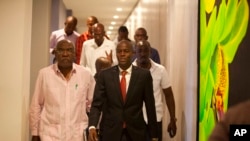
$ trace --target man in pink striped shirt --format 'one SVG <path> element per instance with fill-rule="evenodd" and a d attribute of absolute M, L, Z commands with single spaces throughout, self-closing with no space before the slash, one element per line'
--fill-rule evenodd
<path fill-rule="evenodd" d="M 81 141 L 85 139 L 84 135 L 84 131 L 87 127 L 88 123 L 88 117 L 86 113 L 92 101 L 95 81 L 90 71 L 81 66 L 74 63 L 75 51 L 73 43 L 67 40 L 62 40 L 58 42 L 55 51 L 56 63 L 44 68 L 39 71 L 34 93 L 30 107 L 30 125 L 32 137 L 32 141 Z"/>

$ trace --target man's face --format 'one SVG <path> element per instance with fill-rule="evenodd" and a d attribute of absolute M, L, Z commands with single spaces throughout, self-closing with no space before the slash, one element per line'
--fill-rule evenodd
<path fill-rule="evenodd" d="M 128 32 L 119 32 L 118 39 L 118 41 L 120 41 L 124 39 L 127 39 L 128 37 Z"/>
<path fill-rule="evenodd" d="M 137 64 L 138 62 L 140 66 L 145 66 L 150 60 L 149 61 L 150 55 L 150 45 L 146 43 L 148 42 L 145 41 L 139 41 L 136 46 Z"/>
<path fill-rule="evenodd" d="M 133 55 L 132 45 L 131 45 L 129 41 L 121 41 L 118 45 L 116 50 L 117 60 L 118 58 L 118 63 L 121 68 L 125 70 L 131 65 L 131 59 Z"/>
<path fill-rule="evenodd" d="M 94 24 L 98 23 L 96 21 L 91 18 L 90 17 L 87 21 L 87 24 L 89 33 L 91 33 L 92 35 L 93 29 L 92 27 L 94 26 Z"/>
<path fill-rule="evenodd" d="M 147 40 L 147 36 L 145 32 L 142 30 L 136 30 L 134 37 L 136 43 L 137 42 L 143 40 Z"/>
<path fill-rule="evenodd" d="M 76 23 L 72 20 L 71 19 L 65 22 L 65 32 L 67 35 L 71 35 L 76 28 Z"/>
<path fill-rule="evenodd" d="M 103 43 L 104 39 L 104 37 L 105 33 L 103 28 L 96 26 L 98 27 L 94 27 L 94 32 L 93 33 L 95 41 L 97 45 L 101 45 Z"/>
<path fill-rule="evenodd" d="M 58 63 L 58 66 L 62 68 L 67 68 L 72 67 L 72 65 L 74 61 L 75 57 L 75 53 L 74 49 L 73 44 L 66 41 L 62 43 L 61 42 L 60 46 L 57 47 L 55 51 L 55 56 Z"/>

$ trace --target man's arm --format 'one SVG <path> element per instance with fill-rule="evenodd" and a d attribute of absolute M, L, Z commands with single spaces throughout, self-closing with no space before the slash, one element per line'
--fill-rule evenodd
<path fill-rule="evenodd" d="M 94 92 L 93 101 L 91 105 L 89 116 L 89 126 L 88 124 L 89 130 L 89 140 L 92 141 L 97 141 L 97 136 L 96 127 L 99 121 L 100 115 L 103 108 L 102 107 L 106 97 L 105 96 L 105 90 L 104 81 L 104 77 L 103 73 L 100 73 L 99 77 L 95 86 Z"/>
<path fill-rule="evenodd" d="M 85 43 L 87 42 L 83 42 L 81 53 L 80 58 L 80 60 L 79 64 L 85 67 L 86 67 L 86 55 L 85 57 L 86 44 Z"/>
<path fill-rule="evenodd" d="M 174 120 L 176 118 L 175 113 L 175 103 L 172 89 L 170 86 L 169 88 L 163 89 L 163 92 L 165 96 L 166 105 L 167 105 L 170 115 L 171 120 Z"/>
<path fill-rule="evenodd" d="M 49 49 L 50 53 L 54 54 L 54 49 L 56 45 L 56 35 L 54 35 L 53 31 L 50 36 L 50 44 Z"/>
<path fill-rule="evenodd" d="M 90 83 L 88 89 L 87 96 L 87 100 L 86 98 L 87 101 L 86 110 L 89 114 L 90 110 L 90 109 L 93 99 L 94 91 L 96 82 L 90 71 L 88 69 L 90 76 L 89 75 L 90 79 Z"/>
<path fill-rule="evenodd" d="M 76 59 L 76 63 L 79 64 L 80 64 L 80 59 L 82 51 L 83 42 L 85 41 L 82 35 L 80 35 L 76 40 L 75 47 Z"/>
<path fill-rule="evenodd" d="M 38 139 L 39 137 L 39 126 L 41 115 L 42 110 L 44 101 L 42 85 L 42 76 L 41 72 L 39 72 L 38 77 L 36 83 L 35 90 L 32 99 L 30 107 L 29 115 L 29 119 L 31 132 L 32 138 L 34 137 L 34 140 Z M 37 135 L 38 137 L 36 137 Z"/>
<path fill-rule="evenodd" d="M 163 92 L 165 96 L 166 105 L 167 105 L 170 115 L 170 122 L 168 126 L 168 130 L 170 137 L 174 137 L 176 134 L 176 129 L 177 131 L 176 124 L 176 119 L 177 121 L 175 114 L 175 103 L 172 89 L 171 87 L 167 87 L 169 88 L 163 89 Z"/>

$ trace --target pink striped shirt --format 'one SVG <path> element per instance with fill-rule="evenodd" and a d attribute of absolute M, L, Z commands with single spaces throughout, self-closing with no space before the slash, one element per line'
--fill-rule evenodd
<path fill-rule="evenodd" d="M 83 140 L 83 131 L 87 128 L 88 124 L 88 117 L 86 113 L 86 109 L 89 108 L 92 101 L 94 88 L 95 84 L 95 80 L 89 71 L 82 66 L 73 64 L 73 68 L 70 79 L 67 81 L 63 75 L 58 68 L 56 63 L 40 70 L 38 76 L 33 97 L 31 102 L 30 109 L 30 126 L 32 135 L 35 136 L 39 135 L 41 139 L 47 141 L 51 140 L 56 141 L 78 141 Z M 88 101 L 88 106 L 85 105 Z"/>

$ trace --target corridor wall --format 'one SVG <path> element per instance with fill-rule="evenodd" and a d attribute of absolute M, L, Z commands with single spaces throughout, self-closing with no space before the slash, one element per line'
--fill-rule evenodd
<path fill-rule="evenodd" d="M 29 136 L 28 127 L 27 116 L 27 112 L 29 101 L 30 70 L 30 66 L 31 32 L 32 10 L 32 0 L 0 0 L 0 7 L 1 11 L 0 14 L 1 18 L 0 29 L 1 33 L 0 37 L 1 41 L 0 53 L 1 67 L 0 72 L 1 76 L 0 85 L 0 126 L 1 124 L 0 133 L 0 140 L 3 141 L 27 141 Z"/>
<path fill-rule="evenodd" d="M 49 34 L 50 8 L 51 0 L 11 0 L 13 1 L 5 0 L 1 0 L 0 3 L 1 12 L 0 13 L 2 20 L 0 28 L 1 32 L 1 38 L 0 59 L 2 60 L 0 72 L 2 75 L 0 82 L 0 112 L 1 110 L 0 123 L 1 127 L 0 132 L 0 141 L 29 141 L 29 132 L 28 113 L 30 101 L 30 96 L 33 92 L 34 83 L 39 69 L 49 64 L 48 45 Z"/>
<path fill-rule="evenodd" d="M 148 30 L 149 41 L 153 47 L 158 49 L 162 63 L 166 68 L 170 76 L 176 104 L 177 128 L 177 133 L 176 137 L 169 140 L 174 141 L 192 141 L 196 140 L 197 112 L 197 48 L 198 10 L 198 0 L 156 0 L 152 1 L 146 0 L 140 0 L 138 4 L 127 20 L 125 24 L 130 30 L 130 36 L 131 40 L 137 27 L 144 27 Z M 165 117 L 167 117 L 163 122 L 165 127 L 163 133 L 163 141 L 168 140 L 169 136 L 167 132 L 168 117 L 168 110 L 165 106 Z"/>

